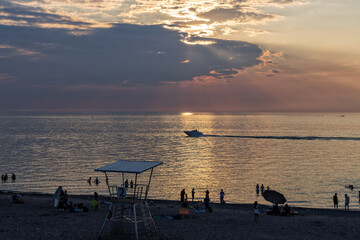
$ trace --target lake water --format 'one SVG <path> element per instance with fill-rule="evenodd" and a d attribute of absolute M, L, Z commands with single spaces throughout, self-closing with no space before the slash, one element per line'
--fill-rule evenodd
<path fill-rule="evenodd" d="M 224 188 L 226 201 L 230 203 L 251 203 L 256 199 L 262 204 L 266 203 L 265 199 L 256 196 L 255 187 L 257 183 L 283 193 L 292 206 L 332 208 L 332 197 L 335 192 L 339 194 L 340 205 L 344 204 L 344 193 L 350 195 L 350 207 L 359 209 L 360 171 L 360 114 L 349 113 L 269 114 L 200 114 L 186 115 L 182 114 L 150 113 L 132 114 L 120 113 L 108 114 L 95 113 L 91 114 L 13 114 L 0 116 L 0 174 L 16 172 L 17 180 L 13 182 L 0 183 L 0 190 L 53 193 L 58 186 L 62 185 L 70 194 L 92 194 L 95 190 L 101 194 L 107 194 L 104 175 L 93 169 L 120 160 L 135 160 L 160 161 L 165 164 L 155 168 L 150 191 L 150 198 L 179 200 L 181 190 L 185 188 L 190 198 L 190 189 L 195 188 L 195 198 L 203 198 L 205 190 L 209 189 L 211 201 L 219 202 L 219 191 Z M 206 135 L 196 138 L 187 137 L 182 131 L 197 129 Z M 90 176 L 94 179 L 99 176 L 100 184 L 88 186 L 87 180 Z M 109 180 L 115 184 L 120 182 L 120 175 L 112 174 Z M 353 184 L 355 188 L 352 192 L 343 186 Z M 133 179 L 133 175 L 125 175 L 128 180 Z"/>

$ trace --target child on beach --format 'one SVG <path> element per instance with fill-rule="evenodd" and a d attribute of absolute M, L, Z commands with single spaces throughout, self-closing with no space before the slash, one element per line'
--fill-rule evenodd
<path fill-rule="evenodd" d="M 221 204 L 225 204 L 224 198 L 225 194 L 223 190 L 224 189 L 221 189 L 220 194 L 220 202 Z"/>

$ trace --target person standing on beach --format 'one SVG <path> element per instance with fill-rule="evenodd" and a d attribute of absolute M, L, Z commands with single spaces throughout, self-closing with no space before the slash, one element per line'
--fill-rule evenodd
<path fill-rule="evenodd" d="M 206 197 L 210 198 L 209 197 L 209 190 L 206 190 L 205 193 L 206 193 Z"/>
<path fill-rule="evenodd" d="M 221 204 L 225 204 L 224 198 L 225 194 L 223 190 L 224 189 L 221 189 L 220 194 L 220 202 Z"/>
<path fill-rule="evenodd" d="M 192 201 L 194 201 L 195 191 L 193 187 L 191 194 L 192 192 Z M 360 192 L 359 193 L 360 195 Z"/>
<path fill-rule="evenodd" d="M 334 210 L 335 208 L 338 209 L 338 200 L 337 193 L 336 192 L 334 196 L 333 196 Z"/>
<path fill-rule="evenodd" d="M 345 195 L 345 210 L 349 210 L 349 206 L 350 200 L 349 196 L 346 194 Z"/>
<path fill-rule="evenodd" d="M 182 190 L 180 196 L 181 194 L 181 202 L 184 202 L 185 196 L 185 189 Z"/>
<path fill-rule="evenodd" d="M 263 194 L 264 190 L 264 185 L 262 183 L 261 188 L 261 194 Z"/>
<path fill-rule="evenodd" d="M 259 210 L 258 202 L 256 200 L 253 205 L 254 219 L 256 223 L 258 222 Z"/>
<path fill-rule="evenodd" d="M 259 184 L 257 184 L 256 187 L 256 195 L 259 196 Z"/>

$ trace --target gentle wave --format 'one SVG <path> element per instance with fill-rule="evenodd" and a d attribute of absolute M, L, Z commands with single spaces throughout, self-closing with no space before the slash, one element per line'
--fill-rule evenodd
<path fill-rule="evenodd" d="M 204 135 L 201 137 L 217 137 L 236 138 L 241 138 L 260 139 L 276 139 L 295 140 L 324 140 L 328 141 L 329 140 L 336 140 L 341 141 L 345 140 L 356 141 L 360 141 L 360 137 L 330 137 L 310 136 L 303 136 L 305 137 L 297 136 L 245 136 L 247 135 L 243 136 L 225 135 Z"/>

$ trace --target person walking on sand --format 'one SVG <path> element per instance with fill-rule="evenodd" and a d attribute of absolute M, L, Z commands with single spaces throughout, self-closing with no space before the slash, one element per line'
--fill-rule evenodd
<path fill-rule="evenodd" d="M 337 193 L 336 192 L 334 196 L 333 196 L 334 210 L 335 208 L 338 209 L 338 200 Z"/>
<path fill-rule="evenodd" d="M 261 194 L 263 194 L 264 190 L 264 185 L 262 183 L 261 188 Z"/>
<path fill-rule="evenodd" d="M 256 224 L 258 222 L 259 210 L 259 206 L 257 201 L 255 201 L 253 205 L 254 219 Z"/>
<path fill-rule="evenodd" d="M 349 206 L 350 200 L 349 196 L 346 194 L 345 195 L 345 210 L 349 210 Z"/>
<path fill-rule="evenodd" d="M 192 195 L 192 201 L 194 201 L 195 191 L 193 187 L 192 189 L 192 193 L 191 191 Z M 360 195 L 360 192 L 359 193 Z"/>
<path fill-rule="evenodd" d="M 181 194 L 181 202 L 184 202 L 185 196 L 185 189 L 182 190 L 180 196 Z"/>
<path fill-rule="evenodd" d="M 220 202 L 221 204 L 225 204 L 224 198 L 225 194 L 223 190 L 224 189 L 221 189 L 220 194 Z"/>
<path fill-rule="evenodd" d="M 256 195 L 259 196 L 259 184 L 257 184 L 256 187 Z"/>

